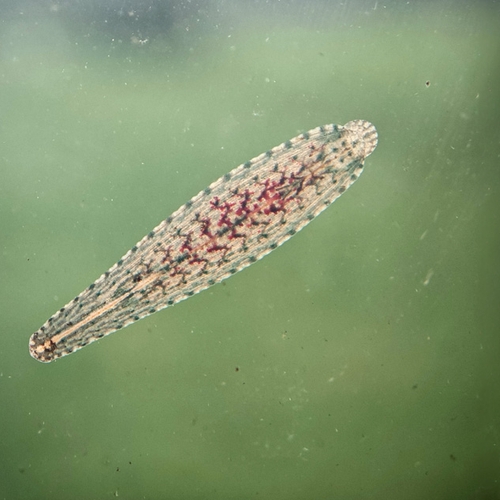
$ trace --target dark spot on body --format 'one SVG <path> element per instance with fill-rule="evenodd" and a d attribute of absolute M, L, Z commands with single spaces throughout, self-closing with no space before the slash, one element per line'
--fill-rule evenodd
<path fill-rule="evenodd" d="M 175 260 L 178 264 L 182 263 L 184 261 L 188 258 L 188 254 L 186 253 L 185 253 L 181 255 L 176 257 Z"/>

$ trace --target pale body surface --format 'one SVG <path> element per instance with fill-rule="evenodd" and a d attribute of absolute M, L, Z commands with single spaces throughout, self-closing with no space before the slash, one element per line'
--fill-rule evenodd
<path fill-rule="evenodd" d="M 187 298 L 243 269 L 261 258 L 286 241 L 341 195 L 360 175 L 366 158 L 375 149 L 378 139 L 375 127 L 367 121 L 355 120 L 343 126 L 327 125 L 302 134 L 238 167 L 211 184 L 156 227 L 84 291 L 56 313 L 30 338 L 29 347 L 31 356 L 42 362 L 48 362 L 73 352 L 94 341 L 157 311 Z"/>

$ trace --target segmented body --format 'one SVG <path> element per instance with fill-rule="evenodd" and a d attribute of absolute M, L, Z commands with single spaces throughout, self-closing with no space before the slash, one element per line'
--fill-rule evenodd
<path fill-rule="evenodd" d="M 157 311 L 187 298 L 241 270 L 264 256 L 290 238 L 343 193 L 360 176 L 365 158 L 375 150 L 378 139 L 375 127 L 369 122 L 357 120 L 343 126 L 327 125 L 300 135 L 238 167 L 216 181 L 185 204 L 160 224 L 84 291 L 56 313 L 30 338 L 30 353 L 37 361 L 48 362 L 75 351 L 88 344 Z"/>

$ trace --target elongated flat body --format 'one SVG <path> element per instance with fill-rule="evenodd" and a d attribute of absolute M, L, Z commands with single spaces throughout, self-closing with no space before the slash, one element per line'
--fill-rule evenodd
<path fill-rule="evenodd" d="M 367 121 L 355 120 L 343 126 L 327 125 L 302 134 L 238 167 L 211 184 L 161 223 L 85 290 L 57 312 L 30 338 L 29 347 L 31 356 L 42 362 L 51 362 L 157 311 L 187 298 L 243 269 L 264 256 L 290 238 L 343 193 L 360 175 L 366 158 L 376 147 L 378 138 L 375 127 Z"/>

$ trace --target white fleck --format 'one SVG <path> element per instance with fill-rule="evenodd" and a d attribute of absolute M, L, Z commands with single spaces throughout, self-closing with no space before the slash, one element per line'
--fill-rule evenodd
<path fill-rule="evenodd" d="M 434 273 L 434 271 L 431 267 L 427 273 L 427 274 L 423 282 L 423 285 L 426 286 L 428 285 Z"/>

